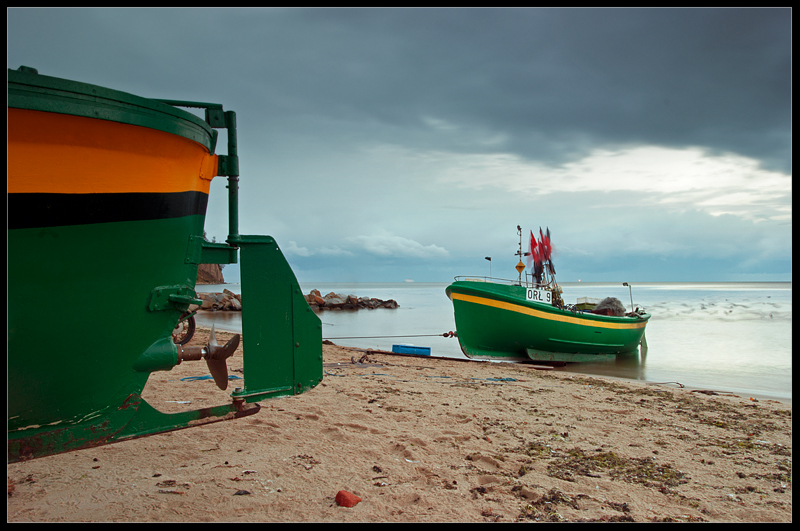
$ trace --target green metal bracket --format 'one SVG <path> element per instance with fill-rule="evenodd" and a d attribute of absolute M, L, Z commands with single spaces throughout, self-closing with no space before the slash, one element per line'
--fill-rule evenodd
<path fill-rule="evenodd" d="M 212 136 L 211 140 L 210 153 L 215 153 L 218 136 L 216 129 L 228 127 L 226 121 L 225 113 L 221 104 L 180 100 L 158 99 L 156 101 L 176 107 L 197 108 L 201 108 L 205 110 L 205 121 L 212 129 Z M 219 165 L 224 166 L 225 171 L 229 171 L 227 167 L 235 165 L 238 172 L 238 160 L 232 162 L 228 161 L 229 157 L 224 155 L 218 156 L 220 160 Z M 218 173 L 218 175 L 229 175 L 226 173 Z"/>
<path fill-rule="evenodd" d="M 190 235 L 185 261 L 188 264 L 232 264 L 238 261 L 237 254 L 239 250 L 235 247 L 224 243 L 208 242 L 202 236 Z"/>
<path fill-rule="evenodd" d="M 225 115 L 221 105 L 217 108 L 212 108 L 210 107 L 206 108 L 206 113 L 205 118 L 207 123 L 213 128 L 226 128 Z"/>
<path fill-rule="evenodd" d="M 184 312 L 191 304 L 201 305 L 203 301 L 197 298 L 194 290 L 187 286 L 161 286 L 151 290 L 147 308 L 150 312 L 172 309 L 176 308 Z"/>
<path fill-rule="evenodd" d="M 203 247 L 203 242 L 205 241 L 201 236 L 193 235 L 189 235 L 186 257 L 184 263 L 189 264 L 198 264 L 202 263 Z"/>
<path fill-rule="evenodd" d="M 239 176 L 238 157 L 234 157 L 221 155 L 218 155 L 218 168 L 217 175 L 222 176 Z"/>
<path fill-rule="evenodd" d="M 238 262 L 238 256 L 237 258 L 238 248 L 222 243 L 203 242 L 201 263 L 208 264 L 232 264 Z"/>

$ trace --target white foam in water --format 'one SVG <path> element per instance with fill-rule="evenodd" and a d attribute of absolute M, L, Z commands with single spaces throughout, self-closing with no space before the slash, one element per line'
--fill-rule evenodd
<path fill-rule="evenodd" d="M 791 283 L 666 283 L 632 284 L 633 305 L 644 307 L 652 316 L 646 330 L 648 349 L 646 357 L 632 356 L 609 362 L 586 364 L 571 364 L 560 370 L 657 382 L 676 381 L 691 387 L 753 395 L 791 399 Z M 431 356 L 464 358 L 456 339 L 440 337 L 443 332 L 455 331 L 452 304 L 445 294 L 446 283 L 388 283 L 302 284 L 303 294 L 317 288 L 324 294 L 330 292 L 397 300 L 400 308 L 350 311 L 324 311 L 319 313 L 323 326 L 323 338 L 370 336 L 365 339 L 332 339 L 339 345 L 391 351 L 392 344 L 401 343 L 432 347 Z M 619 283 L 576 283 L 562 284 L 566 303 L 575 303 L 578 297 L 616 297 L 630 308 L 630 291 Z M 207 327 L 216 322 L 218 329 L 241 331 L 241 312 L 205 312 L 197 317 L 198 323 Z M 198 286 L 198 291 L 211 292 L 226 289 L 240 293 L 240 285 Z M 427 337 L 387 337 L 404 335 L 431 335 Z"/>

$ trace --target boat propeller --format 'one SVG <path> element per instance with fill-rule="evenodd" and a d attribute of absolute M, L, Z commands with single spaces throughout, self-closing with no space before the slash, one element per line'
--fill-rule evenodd
<path fill-rule="evenodd" d="M 235 334 L 225 345 L 218 345 L 213 324 L 209 336 L 208 344 L 204 347 L 187 347 L 180 345 L 176 345 L 178 349 L 179 359 L 178 363 L 184 361 L 205 360 L 210 373 L 218 387 L 222 390 L 226 390 L 228 385 L 228 372 L 226 360 L 233 355 L 240 342 L 240 334 Z"/>

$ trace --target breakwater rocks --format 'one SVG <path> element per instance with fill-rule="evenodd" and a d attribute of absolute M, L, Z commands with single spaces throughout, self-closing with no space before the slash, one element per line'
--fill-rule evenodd
<path fill-rule="evenodd" d="M 316 289 L 304 296 L 312 310 L 351 310 L 364 309 L 387 308 L 393 309 L 399 307 L 398 303 L 393 299 L 385 300 L 374 298 L 338 294 L 331 292 L 324 296 Z M 202 299 L 204 303 L 200 306 L 194 305 L 190 307 L 191 312 L 197 309 L 212 311 L 242 311 L 241 295 L 224 289 L 222 293 L 197 293 L 197 298 Z"/>
<path fill-rule="evenodd" d="M 191 305 L 188 310 L 192 311 L 199 309 L 210 311 L 242 311 L 241 294 L 235 294 L 225 288 L 222 293 L 197 293 L 197 298 L 203 300 L 203 304 L 200 306 Z"/>
<path fill-rule="evenodd" d="M 361 297 L 357 297 L 354 295 L 347 295 L 337 294 L 333 292 L 329 293 L 323 297 L 318 290 L 312 290 L 309 294 L 305 296 L 307 302 L 313 310 L 349 310 L 364 309 L 387 308 L 393 309 L 399 306 L 395 300 L 391 299 L 385 301 L 377 298 Z"/>

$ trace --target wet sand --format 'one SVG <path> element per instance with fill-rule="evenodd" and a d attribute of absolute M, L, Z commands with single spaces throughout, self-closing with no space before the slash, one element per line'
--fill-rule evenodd
<path fill-rule="evenodd" d="M 8 521 L 15 522 L 206 522 L 229 521 L 272 522 L 691 521 L 718 522 L 790 522 L 792 513 L 791 466 L 791 404 L 751 397 L 707 394 L 693 390 L 541 370 L 525 365 L 396 356 L 329 345 L 323 347 L 325 379 L 319 386 L 301 395 L 265 401 L 258 415 L 9 465 Z M 152 374 L 143 395 L 157 409 L 172 412 L 227 403 L 229 391 L 221 391 L 209 380 L 180 381 L 183 377 L 208 374 L 203 362 L 185 362 L 171 371 Z M 357 495 L 363 500 L 349 509 L 333 501 L 341 489 Z M 232 375 L 241 375 L 241 351 L 228 361 Z M 203 344 L 208 332 L 200 328 L 192 344 Z"/>

